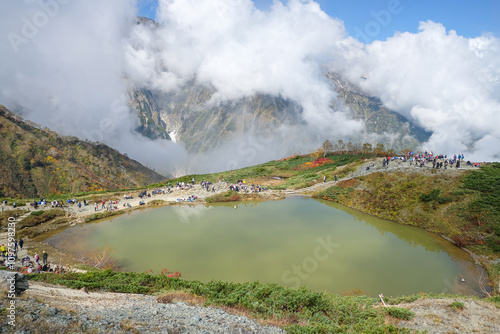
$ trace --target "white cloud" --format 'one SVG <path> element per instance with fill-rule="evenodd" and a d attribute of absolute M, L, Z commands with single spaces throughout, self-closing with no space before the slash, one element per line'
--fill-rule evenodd
<path fill-rule="evenodd" d="M 19 105 L 30 110 L 26 117 L 61 133 L 103 142 L 124 152 L 148 165 L 158 167 L 170 163 L 163 158 L 167 143 L 156 143 L 146 140 L 134 131 L 138 121 L 128 108 L 126 97 L 128 86 L 123 78 L 125 63 L 123 48 L 125 38 L 135 22 L 135 2 L 131 0 L 115 0 L 101 1 L 97 0 L 77 1 L 64 0 L 26 1 L 1 1 L 0 9 L 0 102 L 11 108 Z M 151 150 L 149 155 L 143 154 L 145 150 Z"/>
<path fill-rule="evenodd" d="M 442 24 L 428 21 L 420 23 L 419 33 L 402 33 L 383 41 L 375 41 L 365 46 L 364 53 L 353 60 L 353 66 L 346 68 L 346 72 L 365 89 L 380 97 L 387 106 L 414 120 L 433 133 L 429 141 L 424 146 L 428 149 L 449 154 L 467 152 L 471 158 L 483 160 L 499 160 L 500 148 L 491 148 L 487 145 L 500 138 L 496 124 L 500 124 L 500 44 L 498 39 L 487 35 L 474 38 L 466 38 L 458 35 L 452 30 L 448 32 Z M 363 74 L 367 79 L 359 79 Z"/>
<path fill-rule="evenodd" d="M 276 95 L 299 102 L 304 109 L 304 118 L 312 126 L 339 136 L 351 135 L 363 127 L 358 123 L 348 119 L 343 112 L 332 113 L 329 106 L 336 95 L 324 77 L 325 64 L 342 58 L 345 49 L 358 44 L 353 38 L 347 36 L 342 22 L 325 14 L 316 2 L 292 0 L 286 5 L 276 1 L 269 12 L 257 10 L 251 0 L 221 1 L 204 0 L 192 1 L 169 0 L 160 2 L 157 17 L 159 29 L 137 26 L 132 35 L 134 47 L 128 49 L 127 57 L 133 77 L 151 88 L 168 91 L 195 77 L 201 82 L 213 84 L 217 91 L 213 98 L 214 102 L 230 99 L 235 99 L 260 93 Z"/>
<path fill-rule="evenodd" d="M 212 85 L 217 91 L 212 102 L 249 96 L 258 93 L 277 95 L 300 103 L 308 126 L 301 132 L 293 131 L 294 135 L 308 137 L 310 148 L 327 138 L 344 137 L 358 133 L 362 126 L 346 117 L 343 111 L 332 112 L 328 106 L 337 96 L 324 77 L 325 69 L 340 71 L 367 90 L 380 97 L 387 106 L 416 121 L 434 134 L 424 148 L 449 154 L 465 153 L 472 158 L 498 161 L 500 136 L 499 129 L 500 73 L 499 40 L 492 36 L 465 38 L 435 22 L 421 22 L 419 33 L 398 33 L 394 37 L 364 45 L 347 35 L 342 22 L 325 14 L 314 1 L 291 0 L 285 5 L 276 0 L 269 11 L 258 11 L 251 0 L 160 0 L 157 25 L 135 24 L 135 0 L 81 1 L 61 0 L 25 1 L 1 1 L 0 9 L 0 102 L 8 106 L 21 105 L 33 111 L 27 118 L 67 134 L 101 140 L 158 169 L 172 168 L 172 161 L 181 166 L 187 161 L 182 147 L 162 142 L 152 142 L 137 135 L 133 130 L 138 121 L 123 101 L 131 83 L 161 91 L 172 91 L 193 78 Z"/>

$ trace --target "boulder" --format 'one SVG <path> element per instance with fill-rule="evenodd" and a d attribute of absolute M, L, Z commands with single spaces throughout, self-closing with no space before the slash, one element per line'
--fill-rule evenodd
<path fill-rule="evenodd" d="M 0 270 L 0 289 L 5 289 L 10 292 L 12 277 L 15 281 L 15 291 L 16 295 L 18 295 L 29 288 L 28 279 L 24 274 L 12 271 Z"/>

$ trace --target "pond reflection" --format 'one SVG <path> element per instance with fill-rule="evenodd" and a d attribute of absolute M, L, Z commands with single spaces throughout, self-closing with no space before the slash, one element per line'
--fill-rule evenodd
<path fill-rule="evenodd" d="M 293 197 L 280 201 L 177 206 L 135 212 L 98 223 L 72 227 L 48 239 L 49 243 L 67 250 L 79 252 L 108 245 L 114 249 L 122 270 L 143 272 L 150 269 L 157 273 L 164 269 L 181 272 L 185 279 L 206 281 L 216 279 L 239 282 L 256 281 L 275 283 L 291 286 L 305 286 L 316 291 L 344 292 L 359 288 L 373 296 L 383 293 L 392 296 L 422 292 L 437 292 L 473 294 L 479 291 L 477 281 L 482 269 L 477 268 L 466 252 L 436 235 L 414 227 L 402 225 L 381 219 L 329 202 L 307 198 Z"/>

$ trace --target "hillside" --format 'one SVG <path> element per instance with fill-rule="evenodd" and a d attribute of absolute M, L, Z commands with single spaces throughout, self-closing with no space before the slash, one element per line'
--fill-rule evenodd
<path fill-rule="evenodd" d="M 162 180 L 164 177 L 113 149 L 105 145 L 82 141 L 74 137 L 64 137 L 46 128 L 41 128 L 35 124 L 23 121 L 0 104 L 0 197 L 14 197 L 34 198 L 52 195 L 130 188 L 136 188 Z"/>

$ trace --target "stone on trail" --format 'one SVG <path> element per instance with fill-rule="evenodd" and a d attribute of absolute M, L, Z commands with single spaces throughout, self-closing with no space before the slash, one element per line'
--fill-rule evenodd
<path fill-rule="evenodd" d="M 10 283 L 14 277 L 15 292 L 17 296 L 18 295 L 29 288 L 28 280 L 25 275 L 21 273 L 3 270 L 0 270 L 0 288 L 10 291 L 11 288 Z"/>

